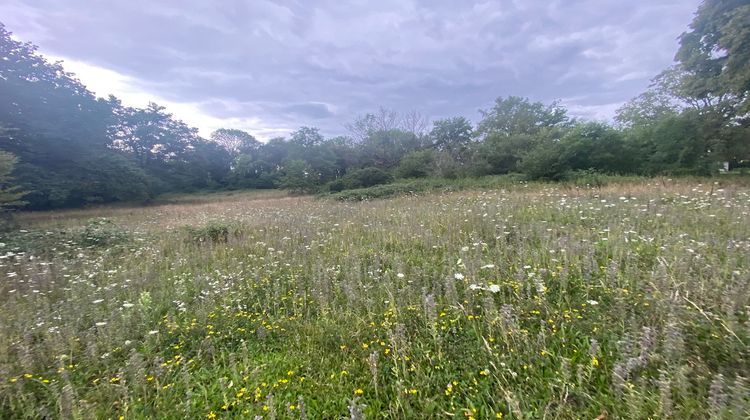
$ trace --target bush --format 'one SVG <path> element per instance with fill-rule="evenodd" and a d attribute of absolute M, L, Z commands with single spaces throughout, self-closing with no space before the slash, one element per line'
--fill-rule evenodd
<path fill-rule="evenodd" d="M 564 175 L 564 180 L 571 182 L 575 185 L 581 187 L 592 187 L 599 188 L 608 184 L 607 176 L 592 169 L 584 170 L 570 171 Z"/>
<path fill-rule="evenodd" d="M 333 192 L 333 193 L 340 192 L 346 189 L 346 183 L 341 179 L 336 179 L 338 180 L 331 181 L 327 186 L 328 191 Z"/>
<path fill-rule="evenodd" d="M 185 228 L 191 241 L 201 243 L 226 243 L 230 236 L 236 236 L 239 231 L 238 227 L 230 223 L 218 221 L 215 221 L 200 227 L 195 227 L 189 226 Z"/>
<path fill-rule="evenodd" d="M 399 165 L 396 170 L 396 175 L 400 178 L 420 178 L 427 177 L 430 173 L 431 169 L 435 162 L 434 152 L 428 149 L 428 150 L 415 151 L 410 153 L 403 157 Z"/>
<path fill-rule="evenodd" d="M 387 172 L 381 169 L 373 167 L 367 167 L 350 172 L 342 178 L 343 183 L 346 189 L 365 188 L 389 183 L 393 181 L 393 177 Z"/>
<path fill-rule="evenodd" d="M 83 245 L 90 246 L 109 246 L 123 242 L 128 239 L 128 233 L 110 220 L 105 218 L 99 218 L 88 222 L 82 231 L 74 235 L 74 241 Z"/>

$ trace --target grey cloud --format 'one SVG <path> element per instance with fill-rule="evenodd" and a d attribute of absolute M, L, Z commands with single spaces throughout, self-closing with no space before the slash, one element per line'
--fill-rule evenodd
<path fill-rule="evenodd" d="M 317 125 L 328 135 L 342 134 L 343 124 L 359 113 L 375 110 L 381 105 L 401 110 L 416 109 L 432 117 L 463 115 L 476 120 L 478 108 L 487 108 L 497 96 L 521 95 L 544 101 L 563 100 L 577 115 L 607 118 L 616 106 L 646 88 L 649 79 L 672 61 L 679 34 L 686 28 L 700 0 L 553 0 L 500 1 L 398 0 L 340 2 L 331 0 L 202 2 L 197 0 L 148 2 L 144 0 L 102 2 L 41 0 L 30 4 L 21 0 L 7 0 L 0 5 L 4 23 L 22 39 L 39 44 L 43 51 L 116 71 L 130 77 L 139 89 L 174 102 L 200 103 L 206 113 L 218 118 L 253 117 L 278 127 Z"/>
<path fill-rule="evenodd" d="M 312 118 L 316 120 L 334 116 L 335 114 L 330 110 L 326 104 L 314 103 L 305 103 L 303 104 L 295 104 L 283 107 L 283 109 L 292 115 L 302 117 Z"/>

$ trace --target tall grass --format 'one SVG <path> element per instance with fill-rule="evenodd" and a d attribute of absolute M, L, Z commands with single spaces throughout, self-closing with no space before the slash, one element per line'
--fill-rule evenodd
<path fill-rule="evenodd" d="M 712 181 L 656 181 L 589 186 L 513 184 L 502 190 L 468 190 L 356 203 L 292 198 L 225 197 L 134 209 L 122 208 L 20 215 L 21 230 L 0 241 L 0 418 L 254 418 L 376 418 L 598 418 L 744 418 L 750 415 L 748 395 L 750 320 L 750 188 L 738 184 L 714 185 Z"/>

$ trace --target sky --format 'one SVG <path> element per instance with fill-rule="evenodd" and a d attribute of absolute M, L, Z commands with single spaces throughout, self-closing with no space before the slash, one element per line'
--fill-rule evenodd
<path fill-rule="evenodd" d="M 415 110 L 432 119 L 462 115 L 476 122 L 498 96 L 517 95 L 548 103 L 559 99 L 573 116 L 601 120 L 611 119 L 618 107 L 647 88 L 650 79 L 672 63 L 680 34 L 687 29 L 700 0 L 512 0 L 490 1 L 450 0 L 278 0 L 194 0 L 3 0 L 0 4 L 0 20 L 18 39 L 38 45 L 42 54 L 60 61 L 98 96 L 116 95 L 127 105 L 144 106 L 152 100 L 206 135 L 219 127 L 244 129 L 262 140 L 288 133 L 301 126 L 315 126 L 326 136 L 346 134 L 345 124 L 359 115 L 384 107 L 402 112 Z"/>

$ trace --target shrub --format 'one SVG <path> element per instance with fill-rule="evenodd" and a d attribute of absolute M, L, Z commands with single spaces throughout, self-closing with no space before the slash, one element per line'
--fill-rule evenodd
<path fill-rule="evenodd" d="M 197 227 L 189 226 L 185 228 L 191 241 L 201 243 L 226 243 L 231 235 L 236 235 L 239 231 L 238 227 L 230 223 L 219 221 L 215 221 L 203 226 Z"/>
<path fill-rule="evenodd" d="M 427 177 L 430 173 L 431 169 L 435 162 L 434 152 L 428 149 L 428 150 L 415 151 L 404 156 L 396 170 L 396 175 L 400 178 L 420 178 Z"/>
<path fill-rule="evenodd" d="M 346 189 L 363 188 L 371 187 L 377 185 L 386 184 L 393 181 L 393 177 L 387 172 L 381 169 L 373 167 L 368 167 L 353 171 L 344 176 L 342 180 Z"/>
<path fill-rule="evenodd" d="M 110 220 L 105 218 L 100 218 L 89 221 L 85 226 L 83 230 L 74 235 L 74 241 L 82 245 L 91 246 L 109 246 L 123 242 L 128 239 L 128 233 L 123 229 Z"/>

